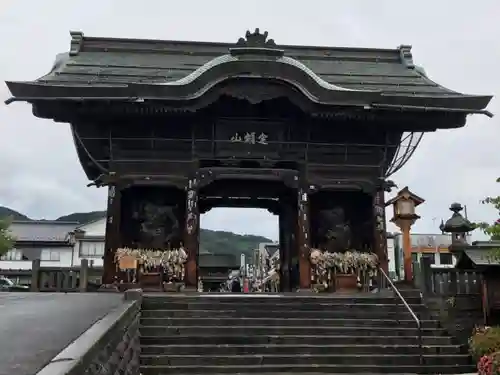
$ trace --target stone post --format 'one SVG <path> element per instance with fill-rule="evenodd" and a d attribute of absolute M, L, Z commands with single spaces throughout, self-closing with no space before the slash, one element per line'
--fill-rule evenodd
<path fill-rule="evenodd" d="M 89 278 L 89 263 L 88 259 L 82 259 L 81 262 L 80 270 L 79 291 L 82 292 L 86 292 L 87 290 Z"/>
<path fill-rule="evenodd" d="M 36 259 L 32 261 L 32 271 L 31 280 L 30 291 L 33 292 L 39 292 L 40 290 L 40 267 L 41 263 L 40 259 Z"/>

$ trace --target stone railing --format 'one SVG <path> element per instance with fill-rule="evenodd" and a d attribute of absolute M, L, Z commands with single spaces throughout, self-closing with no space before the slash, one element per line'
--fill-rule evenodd
<path fill-rule="evenodd" d="M 80 267 L 76 268 L 52 267 L 43 267 L 39 259 L 33 260 L 30 291 L 35 292 L 45 291 L 52 292 L 71 292 L 76 291 L 83 292 L 87 291 L 89 276 L 89 263 L 87 259 L 82 259 L 81 262 Z"/>
<path fill-rule="evenodd" d="M 422 257 L 419 262 L 413 262 L 414 285 L 422 292 L 424 302 L 428 307 L 432 317 L 440 320 L 442 326 L 457 339 L 459 344 L 466 345 L 475 326 L 485 325 L 482 296 L 482 275 L 473 270 L 468 271 L 455 269 L 432 269 L 430 258 Z"/>
<path fill-rule="evenodd" d="M 125 295 L 125 302 L 96 323 L 76 340 L 55 357 L 36 375 L 101 375 L 108 374 L 139 375 L 139 358 L 140 354 L 139 325 L 142 294 L 141 290 L 128 290 Z"/>
<path fill-rule="evenodd" d="M 38 258 L 37 260 L 23 262 L 25 266 L 30 266 L 24 269 L 0 269 L 0 274 L 14 280 L 16 284 L 30 286 L 26 289 L 16 288 L 15 291 L 48 292 L 79 292 L 96 291 L 100 283 L 103 269 L 100 267 L 95 267 L 87 259 L 82 259 L 80 264 L 72 267 L 48 266 Z"/>

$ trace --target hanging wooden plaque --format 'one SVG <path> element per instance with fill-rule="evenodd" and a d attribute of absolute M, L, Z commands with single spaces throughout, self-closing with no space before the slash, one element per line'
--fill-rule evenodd
<path fill-rule="evenodd" d="M 132 269 L 136 269 L 137 267 L 137 260 L 135 257 L 131 256 L 123 256 L 123 257 L 119 259 L 119 268 L 122 270 Z"/>

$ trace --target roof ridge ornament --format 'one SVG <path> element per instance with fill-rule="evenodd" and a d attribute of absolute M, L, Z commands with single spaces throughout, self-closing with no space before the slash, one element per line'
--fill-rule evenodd
<path fill-rule="evenodd" d="M 278 48 L 274 40 L 272 39 L 268 39 L 268 32 L 260 33 L 260 29 L 256 28 L 254 32 L 246 31 L 245 37 L 240 37 L 236 43 L 236 47 L 229 49 L 231 55 L 233 56 L 250 55 L 248 54 L 257 55 L 262 55 L 278 57 L 282 57 L 284 54 L 284 50 Z"/>
<path fill-rule="evenodd" d="M 245 38 L 241 37 L 236 43 L 238 46 L 253 47 L 274 47 L 277 45 L 273 39 L 267 39 L 269 33 L 266 31 L 262 34 L 260 33 L 260 29 L 256 28 L 252 34 L 249 30 L 246 31 Z"/>
<path fill-rule="evenodd" d="M 83 47 L 83 42 L 84 36 L 83 32 L 79 31 L 70 31 L 71 40 L 70 47 L 69 56 L 74 56 L 79 54 Z"/>
<path fill-rule="evenodd" d="M 410 69 L 414 69 L 415 65 L 413 61 L 413 57 L 411 52 L 412 46 L 410 45 L 400 45 L 398 48 L 401 62 L 408 68 Z"/>

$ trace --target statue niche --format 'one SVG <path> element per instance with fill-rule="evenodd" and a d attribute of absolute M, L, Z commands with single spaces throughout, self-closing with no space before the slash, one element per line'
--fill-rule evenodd
<path fill-rule="evenodd" d="M 162 205 L 147 201 L 148 202 L 141 202 L 131 215 L 134 222 L 134 241 L 138 247 L 143 248 L 165 249 L 166 248 L 179 246 L 181 236 L 181 232 L 178 218 L 179 214 L 179 210 L 178 206 Z"/>
<path fill-rule="evenodd" d="M 335 207 L 332 209 L 321 210 L 319 213 L 319 222 L 317 234 L 319 241 L 320 249 L 331 252 L 343 252 L 347 250 L 351 247 L 351 228 L 345 217 L 345 213 L 343 207 Z"/>

